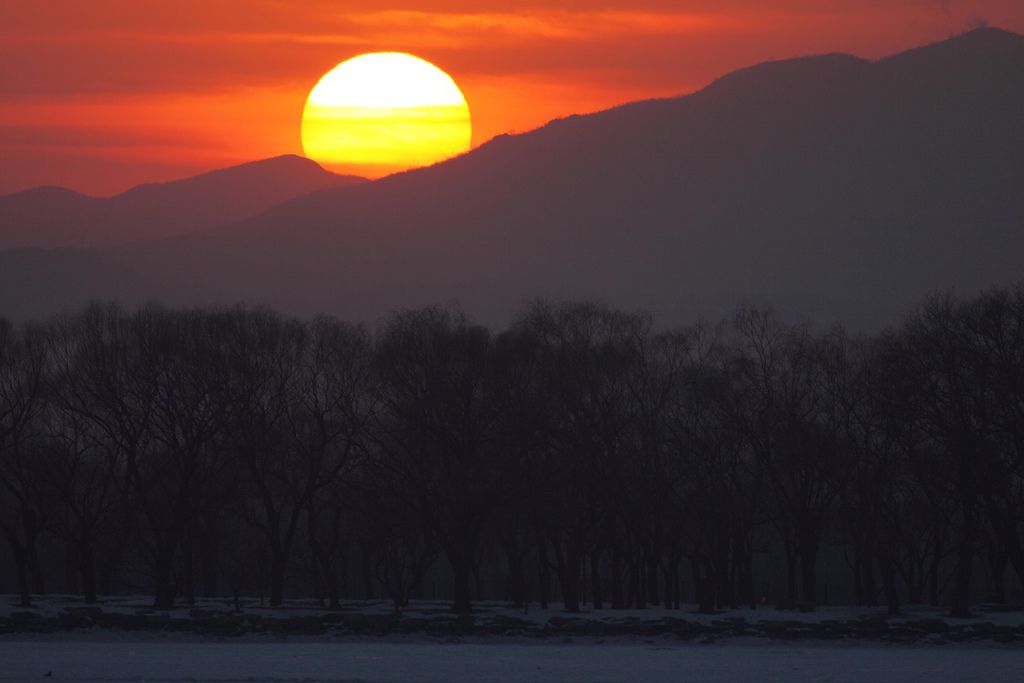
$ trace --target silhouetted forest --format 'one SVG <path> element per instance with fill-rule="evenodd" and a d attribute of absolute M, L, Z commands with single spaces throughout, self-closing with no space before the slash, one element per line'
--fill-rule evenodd
<path fill-rule="evenodd" d="M 478 325 L 453 309 L 431 308 L 395 313 L 373 330 L 328 318 L 300 321 L 262 309 L 171 310 L 154 304 L 132 311 L 101 303 L 44 324 L 0 325 L 0 526 L 24 605 L 50 588 L 85 596 L 151 590 L 158 608 L 200 596 L 319 597 L 334 607 L 345 597 L 389 596 L 397 609 L 425 593 L 425 576 L 462 613 L 487 593 L 516 604 L 562 602 L 567 610 L 699 604 L 701 609 L 759 603 L 764 597 L 755 556 L 769 546 L 785 557 L 785 571 L 772 597 L 797 607 L 823 601 L 817 575 L 824 547 L 842 550 L 850 592 L 860 604 L 942 603 L 961 616 L 979 599 L 1004 600 L 1024 578 L 1024 288 L 991 291 L 968 300 L 938 294 L 911 313 L 900 327 L 872 337 L 789 324 L 769 310 L 741 307 L 727 320 L 664 332 L 651 318 L 590 303 L 533 302 L 500 333 Z M 482 589 L 481 573 L 501 577 L 501 588 Z"/>

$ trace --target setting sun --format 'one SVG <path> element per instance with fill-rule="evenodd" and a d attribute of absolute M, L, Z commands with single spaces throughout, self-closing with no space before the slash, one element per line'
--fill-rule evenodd
<path fill-rule="evenodd" d="M 404 53 L 382 52 L 361 55 L 341 63 L 323 76 L 308 96 L 302 117 L 302 144 L 306 156 L 335 171 L 377 177 L 405 169 L 428 165 L 467 151 L 470 146 L 472 130 L 469 109 L 463 94 L 449 75 L 423 59 Z"/>

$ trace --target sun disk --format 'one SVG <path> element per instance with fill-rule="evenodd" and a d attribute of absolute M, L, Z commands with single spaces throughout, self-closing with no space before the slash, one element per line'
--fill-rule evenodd
<path fill-rule="evenodd" d="M 469 150 L 471 139 L 471 118 L 465 98 L 450 76 L 425 60 L 405 53 L 382 52 L 364 54 L 340 63 L 320 79 L 307 98 L 302 119 L 302 145 L 306 156 L 335 171 L 378 177 L 393 172 L 434 163 Z"/>

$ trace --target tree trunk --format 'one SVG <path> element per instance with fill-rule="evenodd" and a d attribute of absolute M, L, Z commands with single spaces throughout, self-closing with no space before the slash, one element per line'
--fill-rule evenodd
<path fill-rule="evenodd" d="M 873 564 L 875 559 L 871 537 L 871 533 L 865 529 L 861 529 L 855 538 L 854 557 L 854 585 L 857 604 L 871 606 L 877 604 L 877 586 L 875 580 Z"/>
<path fill-rule="evenodd" d="M 676 605 L 678 598 L 676 594 L 676 585 L 673 570 L 675 565 L 674 560 L 670 560 L 662 569 L 662 577 L 664 584 L 663 599 L 664 597 L 664 607 L 670 610 L 679 608 Z"/>
<path fill-rule="evenodd" d="M 121 559 L 130 540 L 128 533 L 122 528 L 116 534 L 116 542 L 112 545 L 104 545 L 98 559 L 98 594 L 112 594 L 118 584 L 119 575 L 118 571 L 121 566 Z"/>
<path fill-rule="evenodd" d="M 409 592 L 410 599 L 424 599 L 425 590 L 424 589 L 424 571 L 415 571 L 411 581 Z"/>
<path fill-rule="evenodd" d="M 734 608 L 734 583 L 729 558 L 729 544 L 725 542 L 717 542 L 712 567 L 716 592 L 716 605 L 722 607 L 729 606 Z"/>
<path fill-rule="evenodd" d="M 748 604 L 752 610 L 757 608 L 757 600 L 753 567 L 753 554 L 749 538 L 744 540 L 742 548 L 743 552 L 743 562 L 742 566 L 741 579 L 743 591 L 742 599 L 743 603 Z"/>
<path fill-rule="evenodd" d="M 642 557 L 639 557 L 634 554 L 631 558 L 629 569 L 630 574 L 629 587 L 629 595 L 626 603 L 636 609 L 644 609 L 646 606 L 642 583 L 643 563 Z"/>
<path fill-rule="evenodd" d="M 217 569 L 216 550 L 211 531 L 207 530 L 200 539 L 200 570 L 202 574 L 202 594 L 206 597 L 217 597 L 219 594 L 219 578 Z"/>
<path fill-rule="evenodd" d="M 1012 512 L 1005 514 L 998 502 L 990 498 L 987 503 L 991 525 L 994 531 L 1001 558 L 994 558 L 994 565 L 1002 563 L 1005 572 L 1005 565 L 1007 561 L 1012 565 L 1022 586 L 1024 586 L 1024 548 L 1021 544 L 1021 538 L 1018 532 L 1018 526 L 1017 515 Z M 1005 588 L 997 588 L 997 591 L 1001 590 L 1005 594 Z"/>
<path fill-rule="evenodd" d="M 854 603 L 858 606 L 862 606 L 866 604 L 863 586 L 863 571 L 861 565 L 862 562 L 861 541 L 855 538 L 853 544 L 853 557 L 852 562 L 846 550 L 844 548 L 844 559 L 851 570 L 853 577 Z"/>
<path fill-rule="evenodd" d="M 470 587 L 472 573 L 469 564 L 460 552 L 457 557 L 450 557 L 453 573 L 453 600 L 452 611 L 458 614 L 469 614 L 472 610 L 472 603 Z"/>
<path fill-rule="evenodd" d="M 598 610 L 603 609 L 603 598 L 600 574 L 600 552 L 596 551 L 591 554 L 590 571 L 592 585 L 593 609 Z"/>
<path fill-rule="evenodd" d="M 566 553 L 564 565 L 559 568 L 559 576 L 564 606 L 567 611 L 573 613 L 580 612 L 581 597 L 580 593 L 581 583 L 581 555 L 573 549 L 569 549 Z"/>
<path fill-rule="evenodd" d="M 349 575 L 349 567 L 345 553 L 342 553 L 340 560 L 340 594 L 350 596 Z M 416 587 L 417 591 L 412 594 L 417 598 L 422 599 L 422 579 L 420 579 Z"/>
<path fill-rule="evenodd" d="M 990 601 L 997 604 L 1005 604 L 1007 601 L 1006 595 L 1005 576 L 1008 565 L 1008 556 L 1005 549 L 997 539 L 991 545 L 989 552 L 989 563 L 991 576 L 990 597 Z"/>
<path fill-rule="evenodd" d="M 269 589 L 270 599 L 269 603 L 271 607 L 277 607 L 281 605 L 283 600 L 283 592 L 286 567 L 285 553 L 279 549 L 271 549 L 271 562 L 270 585 Z"/>
<path fill-rule="evenodd" d="M 523 554 L 520 550 L 518 544 L 514 542 L 509 542 L 504 545 L 508 572 L 506 582 L 506 600 L 511 603 L 513 607 L 519 609 L 524 607 L 526 598 L 526 582 L 524 560 Z"/>
<path fill-rule="evenodd" d="M 46 595 L 45 580 L 44 575 L 35 542 L 34 535 L 28 546 L 28 561 L 34 594 L 39 595 Z"/>
<path fill-rule="evenodd" d="M 373 599 L 374 594 L 372 576 L 373 574 L 370 565 L 370 554 L 366 545 L 361 545 L 360 550 L 361 573 L 363 581 L 364 599 Z"/>
<path fill-rule="evenodd" d="M 674 600 L 673 601 L 673 609 L 678 610 L 682 608 L 683 597 L 682 586 L 682 573 L 680 569 L 681 558 L 677 556 L 671 560 L 671 579 L 673 587 Z"/>
<path fill-rule="evenodd" d="M 29 577 L 26 554 L 23 549 L 16 545 L 12 542 L 12 550 L 17 572 L 21 607 L 32 607 L 30 580 Z"/>
<path fill-rule="evenodd" d="M 930 561 L 928 586 L 929 594 L 929 604 L 934 607 L 938 607 L 940 603 L 939 576 L 939 570 L 941 561 L 939 556 L 937 555 Z"/>
<path fill-rule="evenodd" d="M 338 609 L 340 605 L 340 597 L 337 573 L 331 559 L 330 555 L 315 539 L 311 533 L 309 540 L 310 550 L 314 560 L 315 566 L 323 586 L 327 594 L 330 609 Z"/>
<path fill-rule="evenodd" d="M 545 545 L 542 543 L 538 545 L 538 563 L 539 597 L 541 609 L 547 610 L 550 602 L 550 585 L 549 570 Z"/>
<path fill-rule="evenodd" d="M 863 574 L 862 582 L 864 595 L 863 595 L 865 605 L 872 606 L 876 605 L 878 600 L 878 593 L 877 584 L 874 572 L 873 559 L 874 552 L 873 545 L 869 540 L 865 545 L 863 551 L 863 556 L 861 559 L 861 566 Z"/>
<path fill-rule="evenodd" d="M 93 549 L 89 541 L 84 541 L 79 551 L 78 556 L 80 571 L 82 593 L 86 604 L 95 604 L 97 600 L 97 592 L 95 562 Z"/>
<path fill-rule="evenodd" d="M 974 530 L 972 521 L 965 519 L 963 532 L 957 550 L 957 561 L 950 613 L 951 617 L 966 618 L 971 616 L 970 603 L 970 594 L 974 557 Z"/>
<path fill-rule="evenodd" d="M 1007 535 L 1007 539 L 1005 547 L 1010 563 L 1013 567 L 1020 583 L 1021 587 L 1024 587 L 1024 549 L 1021 545 L 1020 538 L 1015 532 L 1015 526 Z"/>
<path fill-rule="evenodd" d="M 612 609 L 620 610 L 626 608 L 622 579 L 622 553 L 617 547 L 613 547 L 611 554 L 611 579 Z"/>
<path fill-rule="evenodd" d="M 64 592 L 68 594 L 82 594 L 82 589 L 80 581 L 81 573 L 81 563 L 78 556 L 78 544 L 72 541 L 66 541 L 64 545 L 64 567 L 65 581 Z"/>
<path fill-rule="evenodd" d="M 884 558 L 880 558 L 879 562 L 888 613 L 891 616 L 896 616 L 900 614 L 900 607 L 896 585 L 896 573 L 891 558 L 890 549 L 886 548 L 881 551 L 886 554 Z"/>
<path fill-rule="evenodd" d="M 183 543 L 182 552 L 182 556 L 183 570 L 181 579 L 182 589 L 182 593 L 188 605 L 195 606 L 195 590 L 194 561 L 191 542 L 191 533 Z"/>
<path fill-rule="evenodd" d="M 818 541 L 815 532 L 810 529 L 801 534 L 801 539 L 799 552 L 800 560 L 802 600 L 813 605 L 817 603 L 816 566 L 818 547 Z"/>
<path fill-rule="evenodd" d="M 754 590 L 752 566 L 752 560 L 749 541 L 740 533 L 735 533 L 733 539 L 733 552 L 734 600 L 732 606 L 736 607 L 740 604 L 750 605 L 751 609 L 756 609 L 756 600 L 754 594 Z"/>
<path fill-rule="evenodd" d="M 703 614 L 715 614 L 716 587 L 716 582 L 709 572 L 702 571 L 700 561 L 694 561 L 694 577 L 696 589 L 699 612 Z"/>
<path fill-rule="evenodd" d="M 657 566 L 657 560 L 652 551 L 651 553 L 647 554 L 646 594 L 648 603 L 652 605 L 659 605 L 661 602 L 659 596 Z"/>
<path fill-rule="evenodd" d="M 173 550 L 163 549 L 158 549 L 154 569 L 155 588 L 154 593 L 154 608 L 159 609 L 170 609 L 174 607 L 177 590 L 172 579 L 173 569 Z"/>
<path fill-rule="evenodd" d="M 798 601 L 797 574 L 797 552 L 788 542 L 785 544 L 787 597 L 790 602 L 794 603 Z"/>
<path fill-rule="evenodd" d="M 691 570 L 694 587 L 694 597 L 700 613 L 711 614 L 715 613 L 715 582 L 712 577 L 708 575 L 703 566 L 705 563 L 698 559 L 691 559 Z"/>
<path fill-rule="evenodd" d="M 340 609 L 340 595 L 337 574 L 329 560 L 324 560 L 321 565 L 322 576 L 327 593 L 330 609 L 335 610 Z"/>

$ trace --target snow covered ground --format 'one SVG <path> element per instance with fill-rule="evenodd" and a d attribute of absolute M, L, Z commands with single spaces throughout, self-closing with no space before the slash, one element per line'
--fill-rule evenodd
<path fill-rule="evenodd" d="M 479 618 L 508 617 L 539 625 L 546 623 L 551 617 L 580 618 L 607 621 L 637 620 L 651 621 L 667 617 L 678 618 L 701 624 L 709 624 L 729 619 L 743 619 L 752 623 L 763 621 L 797 621 L 808 624 L 885 616 L 885 607 L 819 606 L 814 612 L 779 611 L 773 605 L 755 609 L 743 608 L 719 611 L 714 614 L 698 614 L 695 605 L 684 605 L 683 610 L 670 610 L 655 606 L 640 610 L 584 610 L 578 614 L 569 614 L 556 602 L 544 611 L 534 602 L 526 610 L 510 608 L 505 602 L 474 602 L 474 612 Z M 284 618 L 322 615 L 328 612 L 371 615 L 392 615 L 392 604 L 386 600 L 345 601 L 338 610 L 329 610 L 315 600 L 290 600 L 275 609 L 262 605 L 260 599 L 244 598 L 241 605 L 241 614 L 269 618 Z M 205 610 L 217 613 L 234 613 L 234 604 L 228 599 L 197 599 L 193 606 L 180 601 L 173 610 L 152 610 L 152 597 L 145 595 L 103 596 L 95 606 L 108 614 L 150 614 L 161 613 L 176 618 L 187 618 L 196 610 Z M 917 605 L 905 605 L 901 616 L 888 619 L 895 623 L 921 619 L 936 619 L 959 625 L 980 624 L 994 624 L 1000 626 L 1019 626 L 1024 624 L 1024 608 L 992 610 L 985 606 L 976 606 L 973 617 L 965 619 L 950 619 L 946 608 Z M 35 596 L 31 608 L 21 608 L 15 595 L 0 595 L 0 619 L 9 617 L 13 614 L 29 612 L 44 618 L 54 618 L 64 610 L 84 607 L 80 597 L 63 595 Z M 429 618 L 450 614 L 450 602 L 422 600 L 413 602 L 403 613 L 403 618 Z"/>
<path fill-rule="evenodd" d="M 752 637 L 786 641 L 854 641 L 864 643 L 941 645 L 972 642 L 1024 646 L 1024 609 L 1001 606 L 979 606 L 969 619 L 952 619 L 940 608 L 913 606 L 897 617 L 887 617 L 883 608 L 823 607 L 808 613 L 762 609 L 727 610 L 708 615 L 696 613 L 691 605 L 682 610 L 588 610 L 572 615 L 559 608 L 516 610 L 502 603 L 477 603 L 471 615 L 453 615 L 447 603 L 417 602 L 400 615 L 393 614 L 389 603 L 378 601 L 347 602 L 332 611 L 310 601 L 294 601 L 272 609 L 250 600 L 237 611 L 223 600 L 205 600 L 168 610 L 155 610 L 146 596 L 103 598 L 98 605 L 83 605 L 80 599 L 69 596 L 37 597 L 32 608 L 17 608 L 18 599 L 0 600 L 0 635 L 91 634 L 93 638 L 108 630 L 111 634 L 190 635 L 199 639 L 261 637 L 428 637 L 434 640 L 485 641 L 498 639 L 507 642 L 588 638 L 596 642 L 629 641 L 663 635 L 705 644 L 712 641 Z"/>
<path fill-rule="evenodd" d="M 460 618 L 450 614 L 447 603 L 417 602 L 398 620 L 418 627 L 355 631 L 328 617 L 377 617 L 394 624 L 387 601 L 348 602 L 338 610 L 327 610 L 313 601 L 294 601 L 273 610 L 247 600 L 239 617 L 227 602 L 210 600 L 164 612 L 153 610 L 148 596 L 104 598 L 97 607 L 86 607 L 71 595 L 39 598 L 33 608 L 24 611 L 12 596 L 0 597 L 0 623 L 14 624 L 19 619 L 55 624 L 80 609 L 156 620 L 141 629 L 75 625 L 38 630 L 11 628 L 0 639 L 0 682 L 59 681 L 195 683 L 380 683 L 475 682 L 596 683 L 664 681 L 785 681 L 789 682 L 1024 681 L 1024 611 L 979 607 L 971 620 L 949 619 L 937 608 L 910 607 L 904 616 L 885 621 L 882 608 L 822 607 L 811 613 L 781 612 L 771 608 L 698 615 L 691 606 L 684 610 L 589 611 L 572 616 L 559 609 L 516 611 L 500 603 L 480 603 L 472 619 L 478 628 L 466 630 L 434 628 Z M 181 626 L 221 618 L 210 614 L 283 623 L 312 621 L 312 633 L 281 628 L 229 630 L 231 636 Z M 829 641 L 818 635 L 827 624 L 860 623 L 881 623 L 882 635 L 844 636 Z M 706 627 L 687 637 L 641 626 L 671 617 Z M 953 638 L 952 631 L 993 628 L 1013 631 L 1009 637 Z M 884 636 L 914 623 L 943 627 L 907 640 Z M 533 627 L 490 632 L 485 625 L 514 618 Z M 767 627 L 774 622 L 796 624 L 792 640 Z M 740 634 L 724 637 L 731 619 L 751 626 Z M 594 628 L 594 624 L 630 625 L 624 630 Z"/>
<path fill-rule="evenodd" d="M 946 648 L 848 645 L 791 645 L 761 641 L 693 646 L 663 639 L 645 643 L 612 644 L 576 643 L 450 643 L 361 641 L 193 642 L 149 638 L 99 639 L 49 637 L 0 639 L 0 681 L 113 682 L 288 683 L 422 683 L 435 682 L 572 683 L 732 681 L 841 682 L 983 681 L 995 683 L 1024 680 L 1024 652 L 1016 648 L 955 646 Z"/>

